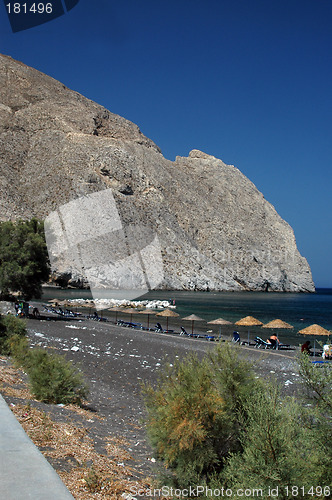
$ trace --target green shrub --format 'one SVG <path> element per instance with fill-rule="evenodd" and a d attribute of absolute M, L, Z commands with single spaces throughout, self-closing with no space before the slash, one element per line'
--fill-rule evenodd
<path fill-rule="evenodd" d="M 29 341 L 27 337 L 23 337 L 19 335 L 15 334 L 10 337 L 7 341 L 7 346 L 10 348 L 8 349 L 10 354 L 14 360 L 16 366 L 23 367 L 30 353 Z"/>
<path fill-rule="evenodd" d="M 0 354 L 7 355 L 12 355 L 18 343 L 27 342 L 26 337 L 27 334 L 25 321 L 16 317 L 12 315 L 7 315 L 0 318 Z"/>
<path fill-rule="evenodd" d="M 43 222 L 34 218 L 29 221 L 20 220 L 16 222 L 7 221 L 5 222 L 0 222 L 0 294 L 5 297 L 10 297 L 12 292 L 19 292 L 27 301 L 33 297 L 40 298 L 42 293 L 42 283 L 48 281 L 50 272 L 49 259 L 45 239 Z"/>
<path fill-rule="evenodd" d="M 332 413 L 332 393 L 331 389 L 332 385 L 332 372 L 330 363 L 320 366 L 316 366 L 311 362 L 309 357 L 303 354 L 298 356 L 299 371 L 303 385 L 307 390 L 307 396 L 309 400 L 313 399 L 315 402 L 323 411 L 328 413 L 331 419 Z"/>
<path fill-rule="evenodd" d="M 76 369 L 72 363 L 68 361 L 62 356 L 55 354 L 51 354 L 42 349 L 30 349 L 27 334 L 25 321 L 12 315 L 7 315 L 0 318 L 0 354 L 12 356 L 17 364 L 23 367 L 28 374 L 31 391 L 36 398 L 44 402 L 53 403 L 76 403 L 80 404 L 83 398 L 87 397 L 88 391 L 87 387 L 84 383 L 81 373 Z"/>
<path fill-rule="evenodd" d="M 27 356 L 23 365 L 27 372 L 29 379 L 31 392 L 40 401 L 48 403 L 74 403 L 81 404 L 82 400 L 87 397 L 88 391 L 87 386 L 84 384 L 82 375 L 74 366 L 71 362 L 66 360 L 64 357 L 57 354 L 50 354 L 45 350 L 38 348 L 29 351 L 29 355 Z"/>
<path fill-rule="evenodd" d="M 176 363 L 161 376 L 156 388 L 146 384 L 143 391 L 148 413 L 148 434 L 159 458 L 163 459 L 167 465 L 175 469 L 178 484 L 184 486 L 221 470 L 225 459 L 231 451 L 238 450 L 240 446 L 237 415 L 242 412 L 244 395 L 255 383 L 249 364 L 239 360 L 232 348 L 226 346 L 217 350 L 215 354 L 200 360 L 195 355 L 191 355 L 184 360 Z"/>
<path fill-rule="evenodd" d="M 299 358 L 300 374 L 310 393 L 300 392 L 298 399 L 283 397 L 277 385 L 257 379 L 252 368 L 247 362 L 241 361 L 232 348 L 225 346 L 200 360 L 195 356 L 190 356 L 166 370 L 155 387 L 146 384 L 143 391 L 148 413 L 148 434 L 158 455 L 174 472 L 176 486 L 181 487 L 197 484 L 205 486 L 211 490 L 232 489 L 261 489 L 263 498 L 269 498 L 269 488 L 278 489 L 280 499 L 289 498 L 290 494 L 285 487 L 297 486 L 302 498 L 312 498 L 310 487 L 329 485 L 332 480 L 332 456 L 330 443 L 332 438 L 331 390 L 332 372 L 329 366 L 314 367 L 307 355 Z"/>
<path fill-rule="evenodd" d="M 92 465 L 92 466 L 89 470 L 88 474 L 85 476 L 84 480 L 87 486 L 87 488 L 90 493 L 96 493 L 101 491 L 102 487 L 102 480 L 101 478 L 96 471 L 94 465 Z"/>
<path fill-rule="evenodd" d="M 265 390 L 257 391 L 248 398 L 246 404 L 246 424 L 241 430 L 241 440 L 243 448 L 241 452 L 231 455 L 228 461 L 227 466 L 223 474 L 231 488 L 240 488 L 244 485 L 248 488 L 262 488 L 265 492 L 270 487 L 276 488 L 288 485 L 306 486 L 309 471 L 307 457 L 310 451 L 303 427 L 300 423 L 298 405 L 292 400 L 282 400 L 277 386 L 266 386 Z M 279 498 L 284 498 L 281 490 Z"/>

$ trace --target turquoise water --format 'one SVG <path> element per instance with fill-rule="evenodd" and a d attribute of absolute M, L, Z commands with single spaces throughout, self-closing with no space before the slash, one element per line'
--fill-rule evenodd
<path fill-rule="evenodd" d="M 281 319 L 293 325 L 294 329 L 280 332 L 281 338 L 294 341 L 299 339 L 298 331 L 314 323 L 318 324 L 329 330 L 332 330 L 332 289 L 317 289 L 317 293 L 311 294 L 250 292 L 235 293 L 222 292 L 216 293 L 212 292 L 160 291 L 153 291 L 140 298 L 140 300 L 147 298 L 151 299 L 170 300 L 174 299 L 177 307 L 177 312 L 183 317 L 191 314 L 195 314 L 208 321 L 221 317 L 234 323 L 245 316 L 250 315 L 265 323 L 277 318 Z M 43 299 L 56 298 L 91 298 L 90 291 L 68 290 L 63 290 L 52 288 L 45 288 Z M 253 329 L 257 334 L 261 329 Z M 268 330 L 262 331 L 266 337 Z"/>

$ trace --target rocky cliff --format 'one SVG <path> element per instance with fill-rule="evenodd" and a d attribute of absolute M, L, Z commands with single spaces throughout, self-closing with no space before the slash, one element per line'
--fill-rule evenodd
<path fill-rule="evenodd" d="M 136 125 L 69 89 L 59 82 L 7 56 L 0 56 L 0 220 L 36 217 L 44 218 L 53 211 L 72 200 L 110 188 L 123 224 L 141 223 L 153 227 L 158 235 L 162 251 L 164 275 L 160 288 L 187 290 L 246 290 L 313 291 L 314 287 L 308 262 L 298 252 L 292 228 L 279 216 L 274 208 L 238 169 L 198 150 L 191 151 L 188 157 L 177 157 L 175 162 L 166 160 L 157 146 L 140 132 Z M 80 272 L 67 262 L 61 262 L 58 271 L 76 274 Z"/>

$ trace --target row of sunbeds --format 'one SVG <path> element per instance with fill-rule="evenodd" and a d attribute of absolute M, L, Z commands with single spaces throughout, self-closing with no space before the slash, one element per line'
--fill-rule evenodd
<path fill-rule="evenodd" d="M 267 342 L 260 337 L 256 336 L 253 344 L 249 343 L 245 341 L 242 341 L 238 332 L 233 332 L 233 337 L 232 341 L 236 343 L 238 343 L 244 345 L 246 344 L 251 345 L 256 348 L 273 349 L 279 350 L 280 349 L 292 349 L 292 348 L 289 344 L 285 344 L 278 342 L 275 340 L 270 338 Z"/>
<path fill-rule="evenodd" d="M 117 325 L 139 330 L 150 331 L 160 333 L 177 334 L 188 337 L 205 339 L 209 341 L 216 341 L 220 339 L 214 335 L 208 334 L 188 333 L 182 325 L 181 327 L 181 332 L 176 332 L 173 330 L 164 330 L 159 322 L 153 328 L 149 327 L 144 327 L 141 323 L 119 320 L 117 321 Z M 243 345 L 247 344 L 252 345 L 256 348 L 273 349 L 291 349 L 291 345 L 280 343 L 278 343 L 272 339 L 266 341 L 257 336 L 254 340 L 254 345 L 245 341 L 242 341 L 238 332 L 234 332 L 232 341 Z M 44 309 L 48 312 L 54 313 L 65 318 L 69 318 L 82 316 L 81 313 L 75 313 L 67 309 L 65 310 L 44 304 Z M 107 321 L 107 319 L 99 316 L 95 311 L 93 315 L 88 315 L 86 319 L 92 319 L 98 321 Z"/>
<path fill-rule="evenodd" d="M 195 333 L 188 333 L 183 326 L 180 332 L 176 332 L 173 330 L 167 330 L 163 329 L 160 323 L 158 323 L 153 327 L 144 327 L 141 323 L 137 323 L 120 320 L 118 320 L 117 323 L 118 326 L 122 326 L 132 328 L 137 330 L 141 330 L 154 332 L 158 333 L 175 334 L 195 338 L 202 338 L 211 341 L 218 340 L 215 336 L 206 334 L 206 335 Z"/>

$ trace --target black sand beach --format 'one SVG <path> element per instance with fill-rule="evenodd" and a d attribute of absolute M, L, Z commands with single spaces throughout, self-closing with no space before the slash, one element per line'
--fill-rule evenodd
<path fill-rule="evenodd" d="M 107 420 L 105 432 L 121 435 L 128 439 L 134 451 L 134 455 L 144 462 L 152 454 L 147 444 L 142 420 L 144 416 L 144 407 L 141 395 L 141 383 L 146 382 L 155 382 L 162 367 L 167 363 L 172 364 L 177 357 L 181 359 L 193 351 L 200 357 L 207 352 L 216 348 L 219 342 L 210 342 L 203 339 L 190 338 L 176 335 L 136 330 L 107 323 L 90 320 L 47 321 L 30 320 L 28 325 L 31 344 L 55 349 L 79 365 L 90 388 L 89 405 Z M 244 357 L 253 362 L 258 375 L 264 377 L 276 377 L 287 393 L 294 393 L 298 378 L 294 361 L 295 351 L 274 351 L 257 349 L 240 345 L 234 347 Z"/>

